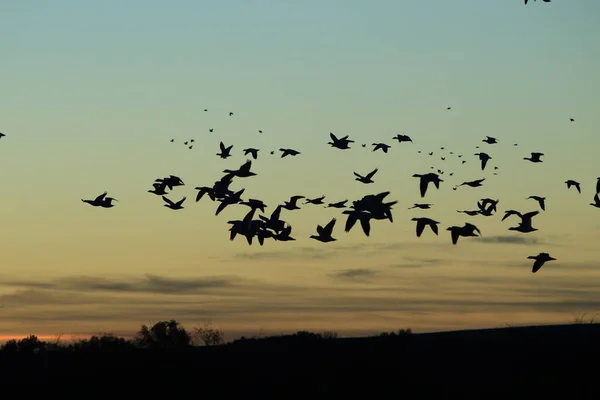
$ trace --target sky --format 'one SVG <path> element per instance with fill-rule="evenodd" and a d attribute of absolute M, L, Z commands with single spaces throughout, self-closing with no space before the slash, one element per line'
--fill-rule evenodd
<path fill-rule="evenodd" d="M 594 0 L 540 2 L 460 0 L 397 1 L 309 0 L 299 2 L 268 0 L 177 1 L 137 0 L 126 1 L 28 0 L 0 3 L 0 133 L 0 174 L 4 186 L 0 216 L 0 339 L 25 336 L 90 335 L 105 331 L 129 337 L 142 325 L 173 318 L 189 328 L 208 322 L 224 330 L 228 338 L 285 332 L 333 330 L 346 337 L 409 328 L 416 332 L 571 322 L 576 315 L 600 313 L 600 209 L 591 206 L 600 169 L 597 159 L 600 81 L 599 2 Z M 247 160 L 241 149 L 260 147 L 258 159 L 251 165 L 256 177 L 234 179 L 232 189 L 245 188 L 244 197 L 261 199 L 268 205 L 267 214 L 292 195 L 325 196 L 328 203 L 390 190 L 389 201 L 395 200 L 394 221 L 373 221 L 370 238 L 357 227 L 346 234 L 342 211 L 313 205 L 282 213 L 297 241 L 248 245 L 242 237 L 230 242 L 227 221 L 242 218 L 249 208 L 233 205 L 215 217 L 216 204 L 205 198 L 195 203 L 195 186 L 211 185 L 223 175 L 223 168 L 237 168 Z M 183 210 L 168 210 L 159 196 L 148 193 L 154 179 L 174 174 L 186 183 L 168 195 L 174 201 L 186 196 Z M 500 221 L 506 210 L 532 211 L 540 209 L 530 195 L 546 196 L 547 208 L 532 220 L 538 231 L 526 234 L 509 231 L 519 218 Z M 439 191 L 431 187 L 423 200 L 414 173 L 428 173 L 431 166 L 444 171 Z M 446 227 L 474 222 L 482 232 L 481 238 L 461 238 L 454 247 Z M 497 215 L 471 217 L 456 211 L 473 209 L 482 197 L 499 199 Z M 427 230 L 417 239 L 412 218 L 426 216 L 440 222 L 439 237 Z M 106 191 L 120 202 L 112 209 L 95 208 L 81 202 Z M 333 243 L 321 243 L 308 237 L 336 216 Z M 557 258 L 532 275 L 529 257 L 545 251 Z M 327 145 L 330 132 L 355 140 L 350 150 L 338 150 Z M 354 181 L 353 171 L 364 174 L 379 167 L 372 185 Z M 219 142 L 234 145 L 231 159 L 218 158 Z M 486 178 L 482 187 L 452 189 L 462 181 Z M 483 172 L 474 153 L 485 151 L 493 158 Z M 543 163 L 534 164 L 522 159 L 534 151 L 544 152 Z M 299 156 L 280 158 L 279 147 L 298 149 Z M 430 210 L 408 210 L 416 201 L 435 204 Z M 392 145 L 387 154 L 371 150 L 377 141 Z M 567 178 L 581 182 L 582 194 L 565 186 Z M 410 135 L 414 143 L 399 143 L 391 138 L 399 133 Z M 481 143 L 487 135 L 498 138 L 498 144 Z M 191 151 L 181 142 L 194 138 Z"/>

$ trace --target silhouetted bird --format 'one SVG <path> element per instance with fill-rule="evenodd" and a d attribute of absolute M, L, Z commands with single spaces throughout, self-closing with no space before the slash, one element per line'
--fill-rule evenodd
<path fill-rule="evenodd" d="M 150 193 L 151 193 L 158 195 L 162 195 L 160 196 L 167 194 L 166 190 L 165 190 L 167 185 L 163 182 L 157 182 L 153 183 L 153 189 L 147 191 Z"/>
<path fill-rule="evenodd" d="M 544 156 L 544 153 L 536 152 L 532 152 L 530 158 L 524 157 L 524 160 L 527 160 L 534 163 L 538 163 L 543 162 L 541 159 L 542 156 Z"/>
<path fill-rule="evenodd" d="M 245 148 L 247 149 L 243 149 L 244 154 L 246 157 L 249 153 L 256 161 L 257 158 L 259 149 L 253 148 Z"/>
<path fill-rule="evenodd" d="M 493 158 L 486 153 L 485 153 L 482 152 L 473 154 L 479 156 L 479 158 L 481 162 L 481 170 L 483 171 L 485 168 L 489 160 Z"/>
<path fill-rule="evenodd" d="M 349 144 L 355 142 L 352 140 L 348 139 L 349 135 L 347 135 L 343 137 L 338 139 L 333 133 L 330 133 L 330 135 L 331 141 L 327 143 L 333 147 L 340 149 L 350 149 Z"/>
<path fill-rule="evenodd" d="M 532 273 L 534 273 L 538 271 L 545 263 L 549 261 L 555 260 L 557 259 L 552 257 L 547 253 L 540 253 L 536 256 L 529 256 L 526 258 L 530 259 L 534 259 L 535 261 L 532 268 Z"/>
<path fill-rule="evenodd" d="M 594 202 L 589 204 L 597 208 L 600 208 L 600 200 L 599 193 L 596 193 L 594 196 L 593 200 Z"/>
<path fill-rule="evenodd" d="M 225 159 L 229 157 L 231 157 L 231 155 L 230 153 L 233 147 L 233 145 L 228 146 L 226 147 L 223 142 L 220 142 L 219 147 L 220 145 L 220 152 L 215 155 L 217 155 L 223 159 Z"/>
<path fill-rule="evenodd" d="M 494 144 L 498 143 L 497 139 L 493 137 L 487 136 L 486 137 L 486 138 L 482 140 L 484 142 L 490 144 Z"/>
<path fill-rule="evenodd" d="M 388 153 L 388 149 L 392 146 L 390 146 L 384 143 L 374 143 L 372 144 L 374 147 L 372 151 L 374 152 L 377 150 L 381 149 L 384 153 Z"/>
<path fill-rule="evenodd" d="M 164 204 L 164 206 L 174 210 L 184 209 L 183 204 L 186 199 L 186 197 L 184 197 L 180 200 L 176 202 L 171 201 L 171 200 L 164 196 L 162 196 L 162 199 L 168 204 Z"/>
<path fill-rule="evenodd" d="M 236 170 L 232 170 L 228 169 L 223 170 L 224 173 L 230 174 L 234 176 L 243 178 L 244 177 L 249 177 L 254 176 L 257 174 L 255 173 L 250 171 L 252 165 L 252 161 L 251 160 L 247 160 L 240 168 Z"/>
<path fill-rule="evenodd" d="M 459 187 L 465 185 L 472 187 L 478 187 L 482 186 L 482 182 L 486 179 L 484 178 L 480 179 L 471 181 L 466 181 L 461 184 L 456 187 Z"/>
<path fill-rule="evenodd" d="M 344 200 L 342 201 L 341 201 L 333 203 L 329 203 L 325 208 L 345 208 L 348 200 Z"/>
<path fill-rule="evenodd" d="M 283 203 L 282 207 L 290 211 L 293 210 L 301 209 L 296 204 L 298 200 L 306 198 L 304 197 L 306 196 L 296 195 L 291 197 L 289 201 L 284 201 L 284 205 Z"/>
<path fill-rule="evenodd" d="M 452 242 L 455 246 L 457 244 L 459 237 L 474 237 L 479 236 L 475 232 L 481 234 L 480 230 L 474 225 L 469 223 L 465 223 L 465 225 L 461 227 L 457 226 L 452 226 L 446 229 L 451 232 L 451 236 Z"/>
<path fill-rule="evenodd" d="M 378 168 L 375 169 L 367 174 L 368 175 L 363 176 L 355 172 L 354 173 L 355 177 L 356 176 L 355 180 L 366 184 L 373 183 L 372 177 L 378 172 Z"/>
<path fill-rule="evenodd" d="M 433 173 L 428 173 L 426 174 L 413 174 L 413 178 L 414 177 L 420 178 L 420 186 L 419 184 L 420 190 L 421 198 L 425 197 L 429 183 L 433 183 L 437 189 L 439 189 L 439 185 L 442 181 L 437 174 Z"/>
<path fill-rule="evenodd" d="M 399 143 L 406 142 L 413 142 L 411 138 L 407 135 L 401 134 L 397 134 L 396 136 L 391 139 L 396 139 Z"/>
<path fill-rule="evenodd" d="M 416 221 L 416 236 L 419 237 L 421 236 L 426 226 L 429 226 L 436 236 L 437 234 L 438 236 L 438 228 L 437 224 L 439 224 L 439 222 L 426 217 L 422 217 L 420 218 L 412 218 L 411 221 Z"/>
<path fill-rule="evenodd" d="M 304 204 L 316 204 L 314 205 L 324 204 L 323 201 L 325 197 L 325 195 L 323 195 L 323 196 L 315 198 L 311 198 L 313 199 L 306 198 L 306 200 Z"/>
<path fill-rule="evenodd" d="M 295 156 L 302 153 L 293 149 L 289 149 L 281 148 L 278 150 L 282 152 L 281 158 L 283 158 L 289 155 L 291 156 Z"/>
<path fill-rule="evenodd" d="M 81 198 L 82 202 L 87 203 L 95 207 L 103 207 L 105 197 L 107 194 L 106 190 L 105 192 L 99 195 L 94 199 L 93 200 L 87 199 L 82 199 Z"/>
<path fill-rule="evenodd" d="M 336 222 L 336 218 L 334 218 L 324 227 L 320 226 L 322 225 L 317 225 L 316 232 L 317 230 L 317 235 L 311 235 L 310 238 L 320 241 L 325 243 L 338 240 L 332 237 L 332 232 Z"/>
<path fill-rule="evenodd" d="M 523 233 L 528 233 L 539 230 L 532 226 L 532 218 L 540 213 L 538 211 L 534 211 L 523 214 L 517 213 L 514 214 L 520 215 L 521 221 L 519 225 L 515 227 L 514 226 L 507 229 L 517 231 Z"/>
<path fill-rule="evenodd" d="M 355 225 L 356 221 L 360 221 L 361 226 L 364 234 L 368 237 L 370 234 L 370 221 L 372 217 L 371 213 L 367 211 L 352 208 L 354 209 L 345 210 L 341 213 L 348 215 L 345 226 L 345 232 L 350 232 L 354 225 Z"/>
<path fill-rule="evenodd" d="M 533 196 L 529 196 L 528 199 L 533 199 L 537 201 L 541 209 L 545 211 L 545 197 L 535 196 L 537 195 L 531 195 Z"/>
<path fill-rule="evenodd" d="M 428 203 L 423 204 L 419 203 L 415 203 L 412 207 L 408 208 L 409 209 L 419 208 L 420 209 L 430 209 L 433 204 L 426 204 Z"/>
<path fill-rule="evenodd" d="M 567 184 L 567 189 L 571 188 L 571 186 L 574 186 L 580 194 L 581 192 L 580 183 L 576 181 L 572 180 L 568 180 L 564 182 Z"/>

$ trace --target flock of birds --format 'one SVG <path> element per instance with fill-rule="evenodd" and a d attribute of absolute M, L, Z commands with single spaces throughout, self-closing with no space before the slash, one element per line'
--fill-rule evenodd
<path fill-rule="evenodd" d="M 230 187 L 234 180 L 256 176 L 252 169 L 252 160 L 248 159 L 238 169 L 223 169 L 224 175 L 210 186 L 198 186 L 195 202 L 200 201 L 205 195 L 211 200 L 218 203 L 215 215 L 219 215 L 227 206 L 242 205 L 250 209 L 242 219 L 228 221 L 231 241 L 238 235 L 244 236 L 250 246 L 255 236 L 261 246 L 267 238 L 277 241 L 294 241 L 291 225 L 281 218 L 283 210 L 290 211 L 302 209 L 297 203 L 303 199 L 303 205 L 321 205 L 327 208 L 343 209 L 342 213 L 346 218 L 344 230 L 349 233 L 358 221 L 366 237 L 370 235 L 372 221 L 385 220 L 393 221 L 392 208 L 398 201 L 386 201 L 389 191 L 366 195 L 348 204 L 348 200 L 325 203 L 325 196 L 310 198 L 300 195 L 294 195 L 276 207 L 269 216 L 263 215 L 267 206 L 262 200 L 251 198 L 243 199 L 245 188 L 233 191 Z M 177 186 L 185 186 L 183 181 L 178 175 L 156 178 L 148 192 L 161 197 L 166 207 L 172 210 L 184 209 L 185 196 L 175 201 L 167 197 Z M 533 218 L 539 214 L 539 210 L 524 212 L 509 209 L 504 212 L 503 221 L 510 217 L 519 217 L 519 223 L 507 229 L 524 234 L 538 231 L 532 224 Z M 424 199 L 431 185 L 439 190 L 444 171 L 438 171 L 412 175 L 418 179 L 420 198 Z M 499 199 L 481 198 L 474 210 L 456 210 L 470 216 L 491 216 L 496 213 Z M 481 232 L 476 225 L 466 222 L 463 226 L 448 226 L 452 243 L 456 245 L 461 237 L 481 237 Z M 325 226 L 317 225 L 316 232 L 309 238 L 325 243 L 336 241 L 332 234 L 338 218 L 333 217 Z M 437 236 L 439 222 L 427 217 L 415 217 L 410 220 L 416 222 L 416 236 L 421 237 L 427 226 Z M 104 192 L 92 199 L 82 199 L 83 202 L 95 207 L 112 208 L 118 201 Z M 349 150 L 354 142 L 347 134 L 341 138 L 330 132 L 328 145 L 339 151 Z M 527 257 L 534 260 L 532 272 L 537 272 L 545 263 L 556 259 L 547 253 Z M 377 168 L 363 175 L 354 171 L 355 180 L 363 184 L 372 184 Z M 487 152 L 481 150 L 474 154 L 480 162 L 480 167 L 483 172 L 492 158 Z M 233 145 L 225 145 L 221 140 L 217 157 L 226 159 L 232 156 Z M 600 177 L 598 177 L 592 206 L 600 209 Z M 460 186 L 481 187 L 486 178 L 465 182 L 453 187 L 454 191 Z M 536 201 L 541 211 L 546 210 L 546 198 L 541 196 L 532 195 L 527 198 Z M 541 163 L 544 153 L 532 152 L 530 157 L 522 158 L 532 163 Z M 300 155 L 299 151 L 288 148 L 280 148 L 281 158 Z M 391 145 L 384 143 L 372 143 L 372 150 L 387 153 Z M 398 134 L 391 139 L 401 143 L 414 143 L 410 135 Z M 245 148 L 243 154 L 257 160 L 259 148 Z M 581 194 L 581 184 L 573 179 L 565 182 L 567 189 L 575 188 Z M 434 204 L 419 202 L 408 209 L 429 210 Z M 481 141 L 488 146 L 496 145 L 499 141 L 494 137 L 487 136 Z M 463 155 L 451 152 L 439 158 L 443 161 L 449 156 L 455 156 L 464 164 Z M 183 143 L 189 148 L 193 148 L 194 140 L 190 139 Z M 0 138 L 6 136 L 0 132 Z M 435 152 L 428 152 L 429 157 Z M 362 147 L 368 146 L 363 142 Z"/>

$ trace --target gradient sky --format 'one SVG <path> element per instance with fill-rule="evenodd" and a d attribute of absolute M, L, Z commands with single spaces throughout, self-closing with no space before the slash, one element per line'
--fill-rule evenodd
<path fill-rule="evenodd" d="M 590 207 L 598 175 L 600 66 L 600 2 L 593 0 L 538 2 L 524 6 L 522 1 L 421 0 L 311 0 L 131 1 L 25 0 L 0 3 L 0 133 L 0 171 L 4 188 L 0 216 L 0 336 L 113 333 L 130 335 L 144 323 L 173 318 L 192 328 L 210 319 L 231 337 L 302 330 L 335 330 L 346 336 L 411 327 L 416 332 L 522 324 L 570 322 L 576 314 L 600 312 L 600 209 Z M 273 207 L 295 193 L 337 201 L 390 190 L 389 200 L 397 200 L 393 222 L 375 221 L 369 239 L 358 229 L 344 233 L 341 211 L 312 206 L 282 215 L 292 226 L 296 242 L 272 242 L 249 247 L 243 238 L 229 241 L 227 220 L 242 218 L 247 207 L 231 207 L 215 218 L 216 204 L 204 198 L 196 204 L 194 186 L 212 184 L 225 168 L 236 168 L 246 160 L 241 150 L 249 145 L 262 149 L 252 167 L 258 176 L 235 180 L 232 187 Z M 525 235 L 508 231 L 514 220 L 500 222 L 504 209 L 537 210 L 532 194 L 547 196 L 547 210 L 533 219 L 538 232 Z M 170 199 L 188 198 L 182 211 L 168 210 L 160 198 L 146 192 L 156 177 L 178 174 L 187 185 L 173 189 Z M 431 164 L 446 171 L 441 189 L 429 191 L 423 201 L 435 204 L 431 210 L 406 210 L 419 199 L 417 173 L 427 173 Z M 469 217 L 455 210 L 473 209 L 481 197 L 499 198 L 498 216 Z M 484 237 L 462 239 L 453 247 L 446 226 L 476 222 Z M 317 224 L 325 224 L 336 215 L 339 219 L 333 234 L 339 241 L 325 244 L 309 239 Z M 438 238 L 428 230 L 417 240 L 412 217 L 428 216 L 441 222 Z M 92 208 L 80 201 L 106 191 L 120 201 L 113 209 Z M 357 140 L 350 151 L 340 151 L 327 146 L 329 131 Z M 544 251 L 558 258 L 533 275 L 527 256 Z M 478 144 L 494 158 L 482 173 L 474 153 Z M 364 173 L 380 167 L 371 186 L 354 181 L 353 171 Z M 297 149 L 303 154 L 283 159 L 268 152 L 283 146 Z M 234 145 L 232 158 L 223 160 L 216 156 L 219 141 Z M 482 188 L 452 188 L 456 183 L 486 177 Z M 388 154 L 372 153 L 370 143 L 381 141 L 393 145 Z M 536 165 L 522 159 L 532 151 L 545 152 L 544 162 Z M 582 195 L 565 187 L 567 178 L 582 182 Z M 399 132 L 410 135 L 415 142 L 399 144 L 390 138 Z M 498 137 L 499 144 L 491 146 L 480 142 L 487 135 Z M 197 142 L 191 151 L 180 143 L 191 137 Z M 462 166 L 457 153 L 468 161 Z"/>

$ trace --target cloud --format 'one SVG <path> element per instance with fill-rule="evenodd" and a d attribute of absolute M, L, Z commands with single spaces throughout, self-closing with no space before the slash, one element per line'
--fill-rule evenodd
<path fill-rule="evenodd" d="M 388 265 L 389 267 L 396 268 L 408 268 L 406 269 L 415 268 L 419 268 L 432 266 L 437 265 L 445 261 L 439 258 L 431 258 L 409 257 L 404 257 L 405 262 L 400 262 Z"/>
<path fill-rule="evenodd" d="M 355 269 L 350 269 L 340 270 L 330 274 L 331 277 L 339 279 L 354 280 L 364 280 L 373 276 L 377 274 L 377 271 L 370 269 L 360 268 Z"/>
<path fill-rule="evenodd" d="M 476 242 L 490 244 L 538 244 L 543 242 L 539 238 L 528 236 L 529 237 L 522 236 L 518 236 L 501 235 L 497 236 L 480 237 Z"/>

